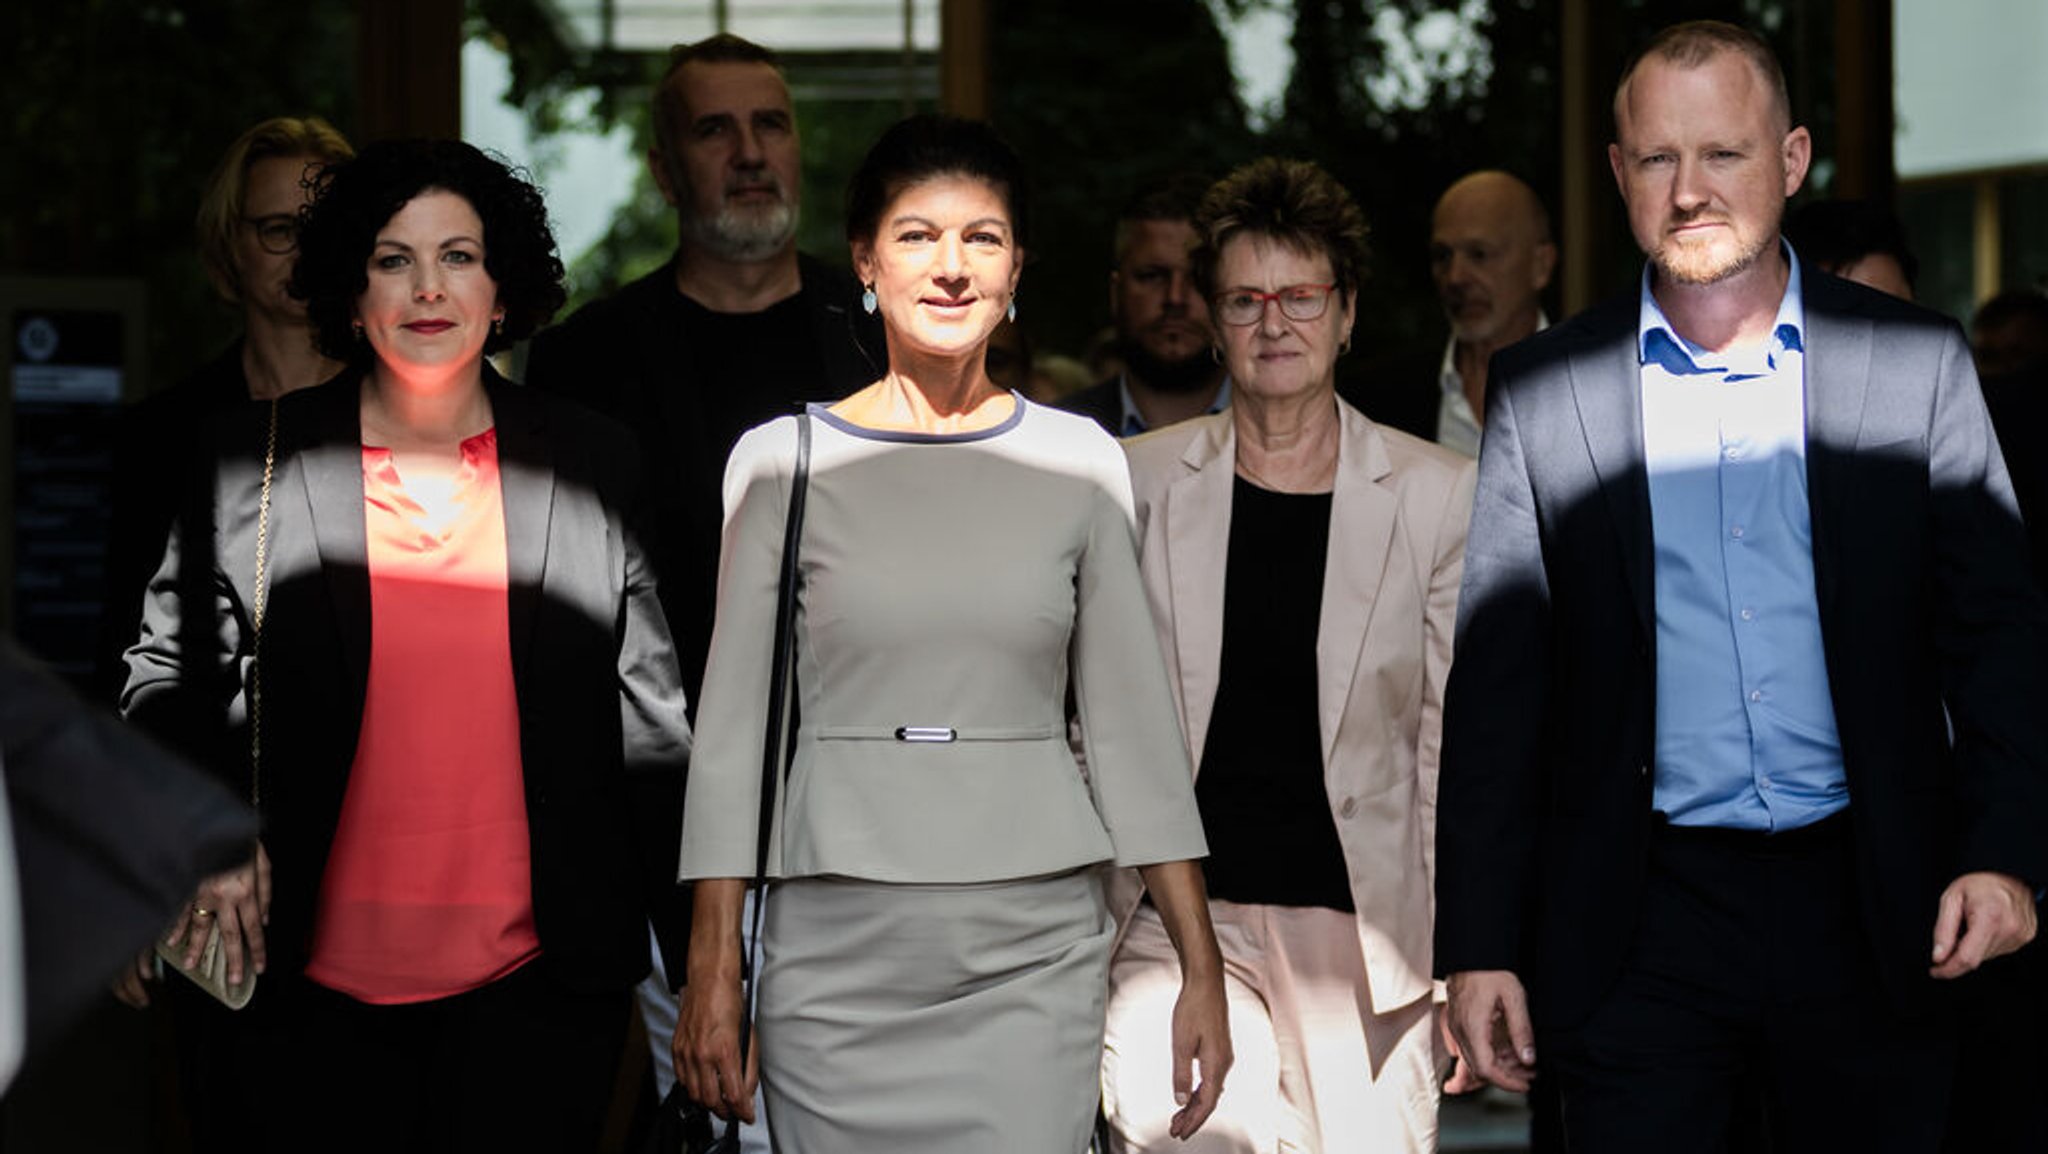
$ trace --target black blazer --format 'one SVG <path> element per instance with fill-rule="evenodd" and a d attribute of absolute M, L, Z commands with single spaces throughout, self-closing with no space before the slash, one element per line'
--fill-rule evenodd
<path fill-rule="evenodd" d="M 636 454 L 626 430 L 572 405 L 509 385 L 486 373 L 498 439 L 508 558 L 510 634 L 532 855 L 534 920 L 549 971 L 579 988 L 627 987 L 648 973 L 646 919 L 652 915 L 676 964 L 688 920 L 673 856 L 689 740 L 672 646 L 638 536 Z M 304 966 L 315 905 L 361 727 L 369 658 L 370 614 L 357 381 L 347 376 L 281 400 L 269 530 L 269 596 L 262 639 L 264 841 L 274 866 L 269 963 L 290 973 Z M 243 798 L 249 794 L 245 681 L 251 653 L 249 618 L 268 405 L 253 404 L 218 423 L 209 460 L 149 592 L 122 699 L 125 714 L 205 759 Z M 210 518 L 216 527 L 212 547 L 186 560 L 181 532 Z"/>
<path fill-rule="evenodd" d="M 1655 618 L 1650 505 L 1643 455 L 1636 339 L 1639 296 L 1633 291 L 1496 356 L 1491 369 L 1485 432 L 1447 703 L 1439 804 L 1437 970 L 1515 969 L 1527 985 L 1539 1025 L 1571 1026 L 1591 1010 L 1614 980 L 1634 933 L 1651 821 Z M 1940 889 L 1961 872 L 1990 868 L 2048 885 L 2047 618 L 2028 571 L 2025 537 L 1963 337 L 1952 320 L 1840 280 L 1805 266 L 1807 473 L 1818 611 L 1849 788 L 1865 925 L 1888 990 L 1908 1012 L 1932 995 L 1928 955 Z"/>

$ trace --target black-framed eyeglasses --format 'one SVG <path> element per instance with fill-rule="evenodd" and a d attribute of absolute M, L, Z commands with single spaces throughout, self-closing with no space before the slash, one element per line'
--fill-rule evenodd
<path fill-rule="evenodd" d="M 1312 321 L 1323 316 L 1337 284 L 1303 284 L 1284 286 L 1273 292 L 1264 292 L 1247 288 L 1231 289 L 1217 295 L 1213 301 L 1214 311 L 1221 322 L 1234 326 L 1248 326 L 1259 322 L 1269 301 L 1278 304 L 1283 315 L 1288 319 L 1301 322 Z"/>
<path fill-rule="evenodd" d="M 274 255 L 288 255 L 296 250 L 298 241 L 299 221 L 297 216 L 288 214 L 272 214 L 258 217 L 243 216 L 242 222 L 253 229 L 263 250 Z"/>

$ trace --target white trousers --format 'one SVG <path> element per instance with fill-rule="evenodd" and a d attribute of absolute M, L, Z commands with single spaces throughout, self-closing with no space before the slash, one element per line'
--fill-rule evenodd
<path fill-rule="evenodd" d="M 1180 982 L 1177 958 L 1157 914 L 1149 905 L 1140 907 L 1112 960 L 1103 1069 L 1104 1107 L 1112 1129 L 1112 1150 L 1132 1154 L 1172 1151 L 1182 1154 L 1329 1154 L 1431 1152 L 1437 1148 L 1438 1069 L 1435 1014 L 1428 996 L 1387 1013 L 1374 1015 L 1353 915 L 1337 910 L 1210 902 L 1223 962 L 1235 1061 L 1216 1112 L 1193 1138 L 1183 1144 L 1168 1136 L 1168 1124 L 1177 1107 L 1172 1099 L 1170 1028 Z"/>

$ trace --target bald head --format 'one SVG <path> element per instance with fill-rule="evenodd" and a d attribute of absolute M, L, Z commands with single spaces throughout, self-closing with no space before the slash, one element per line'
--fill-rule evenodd
<path fill-rule="evenodd" d="M 1553 275 L 1556 258 L 1548 214 L 1533 188 L 1509 173 L 1489 170 L 1472 173 L 1453 183 L 1440 198 L 1433 213 L 1431 247 L 1432 274 L 1455 339 L 1462 344 L 1499 348 L 1534 333 L 1540 318 L 1540 295 Z"/>

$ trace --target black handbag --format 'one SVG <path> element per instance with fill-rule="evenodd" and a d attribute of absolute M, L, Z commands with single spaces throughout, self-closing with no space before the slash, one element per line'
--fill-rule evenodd
<path fill-rule="evenodd" d="M 750 931 L 745 940 L 758 946 L 767 891 L 767 868 L 777 788 L 795 751 L 797 720 L 793 691 L 794 623 L 797 588 L 797 563 L 810 466 L 811 428 L 809 413 L 797 414 L 797 450 L 789 497 L 778 583 L 778 599 L 763 750 L 761 798 L 757 829 L 756 868 L 750 886 L 754 897 Z M 656 1154 L 740 1154 L 740 1122 L 726 1119 L 721 1133 L 716 1126 L 717 1119 L 706 1106 L 691 1100 L 679 1081 L 663 1100 L 648 1146 Z M 739 1037 L 741 1069 L 747 1067 L 760 975 L 742 947 L 743 1013 Z"/>

